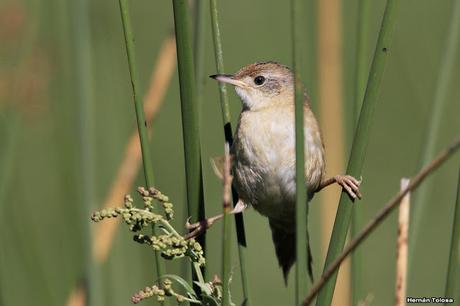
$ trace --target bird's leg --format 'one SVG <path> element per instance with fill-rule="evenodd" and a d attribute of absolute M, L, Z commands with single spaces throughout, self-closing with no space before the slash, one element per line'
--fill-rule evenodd
<path fill-rule="evenodd" d="M 198 236 L 203 233 L 208 229 L 217 221 L 223 218 L 225 214 L 219 214 L 219 215 L 205 219 L 201 221 L 191 224 L 187 219 L 186 226 L 187 230 L 189 230 L 189 232 L 185 237 L 185 239 L 190 239 Z M 243 212 L 246 208 L 247 206 L 248 205 L 244 204 L 240 199 L 235 206 L 229 213 L 230 214 L 235 214 Z"/>
<path fill-rule="evenodd" d="M 319 186 L 315 192 L 318 192 L 324 188 L 332 184 L 336 183 L 343 187 L 348 194 L 354 199 L 359 198 L 360 200 L 362 196 L 359 190 L 359 187 L 362 181 L 362 177 L 358 180 L 352 176 L 348 175 L 337 175 L 321 182 Z"/>

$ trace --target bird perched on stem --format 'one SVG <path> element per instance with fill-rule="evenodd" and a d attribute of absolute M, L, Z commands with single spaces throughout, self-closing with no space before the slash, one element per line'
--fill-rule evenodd
<path fill-rule="evenodd" d="M 295 217 L 296 207 L 296 171 L 294 109 L 294 76 L 289 68 L 275 62 L 260 62 L 245 66 L 233 75 L 214 75 L 210 77 L 220 82 L 233 85 L 242 102 L 243 107 L 239 118 L 231 151 L 233 160 L 232 171 L 234 178 L 233 184 L 240 198 L 240 202 L 236 206 L 234 212 L 241 212 L 247 205 L 251 205 L 261 214 L 268 217 L 277 258 L 283 271 L 285 282 L 289 271 L 296 259 Z M 359 190 L 360 181 L 350 176 L 341 174 L 325 180 L 324 147 L 317 121 L 310 107 L 308 95 L 304 91 L 305 180 L 309 199 L 312 199 L 314 194 L 327 186 L 337 182 L 353 198 L 361 197 Z M 309 256 L 308 263 L 310 276 L 312 279 L 311 256 L 310 247 L 308 246 Z"/>

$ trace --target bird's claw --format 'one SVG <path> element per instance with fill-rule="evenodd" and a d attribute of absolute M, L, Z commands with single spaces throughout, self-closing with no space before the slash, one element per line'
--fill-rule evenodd
<path fill-rule="evenodd" d="M 349 195 L 354 199 L 358 198 L 361 199 L 362 195 L 359 190 L 359 186 L 361 185 L 362 181 L 362 177 L 360 177 L 360 180 L 358 180 L 352 176 L 348 175 L 339 175 L 335 177 L 337 183 L 342 186 Z"/>
<path fill-rule="evenodd" d="M 189 233 L 183 237 L 187 240 L 196 237 L 203 233 L 213 225 L 215 221 L 219 219 L 220 215 L 215 217 L 210 218 L 194 223 L 190 223 L 190 221 L 191 217 L 187 218 L 187 220 L 185 226 Z"/>

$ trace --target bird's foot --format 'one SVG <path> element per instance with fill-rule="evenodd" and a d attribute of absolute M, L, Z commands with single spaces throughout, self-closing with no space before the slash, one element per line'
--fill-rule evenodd
<path fill-rule="evenodd" d="M 342 186 L 349 195 L 351 197 L 354 199 L 358 198 L 361 199 L 362 195 L 359 190 L 359 186 L 361 185 L 362 181 L 362 177 L 358 180 L 352 176 L 348 175 L 336 175 L 334 178 L 335 182 L 341 186 Z"/>
<path fill-rule="evenodd" d="M 189 232 L 186 236 L 185 234 L 185 239 L 189 239 L 194 238 L 200 235 L 205 232 L 217 221 L 223 218 L 224 214 L 219 214 L 219 215 L 205 219 L 201 221 L 194 223 L 190 223 L 190 217 L 188 218 L 185 227 Z M 241 201 L 238 201 L 233 210 L 228 213 L 231 214 L 235 214 L 243 212 L 247 206 Z"/>

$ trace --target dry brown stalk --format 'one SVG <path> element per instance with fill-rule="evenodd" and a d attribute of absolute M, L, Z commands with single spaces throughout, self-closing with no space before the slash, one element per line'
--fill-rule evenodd
<path fill-rule="evenodd" d="M 343 173 L 345 159 L 344 154 L 345 150 L 344 141 L 345 137 L 343 117 L 342 68 L 342 49 L 341 0 L 324 0 L 318 2 L 318 75 L 319 81 L 318 96 L 320 121 L 326 152 L 326 173 Z M 322 250 L 325 258 L 332 230 L 334 219 L 330 217 L 335 215 L 341 188 L 330 188 L 321 191 L 321 224 Z M 342 267 L 338 277 L 338 282 L 332 305 L 343 306 L 349 305 L 350 295 L 350 265 L 348 261 Z"/>
<path fill-rule="evenodd" d="M 446 149 L 439 153 L 435 159 L 434 159 L 417 174 L 408 185 L 407 188 L 397 193 L 391 200 L 386 203 L 382 209 L 347 246 L 343 251 L 328 267 L 319 280 L 312 288 L 310 292 L 301 305 L 306 306 L 310 305 L 313 300 L 321 289 L 340 266 L 350 253 L 373 232 L 378 225 L 399 205 L 404 196 L 411 191 L 415 190 L 424 179 L 441 165 L 457 151 L 460 147 L 460 136 Z"/>
<path fill-rule="evenodd" d="M 231 188 L 233 177 L 231 174 L 231 157 L 229 151 L 229 145 L 230 144 L 226 143 L 225 148 L 224 172 L 223 181 L 224 188 L 223 193 L 223 199 L 224 213 L 228 213 L 230 212 L 232 207 L 231 204 Z"/>
<path fill-rule="evenodd" d="M 162 44 L 151 79 L 149 87 L 144 99 L 144 108 L 146 121 L 149 122 L 153 120 L 157 114 L 163 101 L 176 65 L 176 50 L 174 37 L 167 37 Z M 122 202 L 124 195 L 128 193 L 135 179 L 141 164 L 141 155 L 139 137 L 136 129 L 131 135 L 126 146 L 123 159 L 120 165 L 116 176 L 106 197 L 102 206 L 105 208 L 110 207 Z M 96 223 L 93 239 L 93 254 L 96 264 L 102 264 L 107 258 L 115 236 L 119 223 L 119 218 L 105 222 Z M 67 301 L 67 306 L 85 306 L 86 294 L 82 288 L 77 286 L 71 293 Z"/>
<path fill-rule="evenodd" d="M 399 208 L 398 227 L 397 249 L 396 274 L 396 287 L 395 306 L 406 306 L 405 300 L 406 294 L 407 277 L 408 243 L 409 218 L 410 214 L 410 193 L 407 193 L 402 200 Z M 404 191 L 408 187 L 410 180 L 404 177 L 401 181 L 401 191 Z"/>

